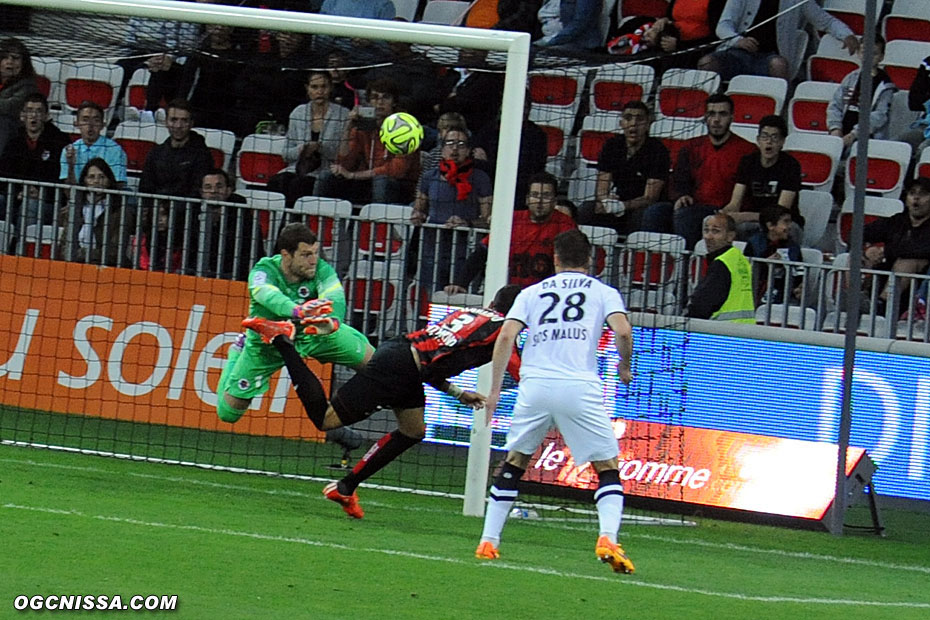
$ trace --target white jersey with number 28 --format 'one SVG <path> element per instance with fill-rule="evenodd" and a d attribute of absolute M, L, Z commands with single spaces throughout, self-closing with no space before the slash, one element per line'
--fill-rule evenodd
<path fill-rule="evenodd" d="M 606 317 L 614 313 L 627 313 L 626 307 L 618 291 L 585 274 L 567 271 L 552 276 L 520 292 L 506 317 L 526 324 L 528 332 L 521 359 L 521 378 L 585 379 L 598 381 L 596 351 Z"/>

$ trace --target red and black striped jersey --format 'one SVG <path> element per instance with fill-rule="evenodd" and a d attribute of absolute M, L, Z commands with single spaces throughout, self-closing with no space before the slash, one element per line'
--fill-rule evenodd
<path fill-rule="evenodd" d="M 434 323 L 421 330 L 409 333 L 405 336 L 417 352 L 421 366 L 421 376 L 426 383 L 433 384 L 491 361 L 495 342 L 506 317 L 495 311 L 483 308 L 465 308 L 451 313 Z M 519 357 L 514 350 L 508 363 L 508 371 L 516 380 L 519 376 Z"/>

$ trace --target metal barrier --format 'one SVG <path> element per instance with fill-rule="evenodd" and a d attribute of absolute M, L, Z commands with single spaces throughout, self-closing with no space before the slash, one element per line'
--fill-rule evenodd
<path fill-rule="evenodd" d="M 184 274 L 201 277 L 244 280 L 259 257 L 272 254 L 277 233 L 286 222 L 301 221 L 310 225 L 321 241 L 323 256 L 336 268 L 346 290 L 349 322 L 375 340 L 424 325 L 432 294 L 452 282 L 488 231 L 468 228 L 450 229 L 436 224 L 412 225 L 404 207 L 389 211 L 394 219 L 371 219 L 346 211 L 285 210 L 282 202 L 262 198 L 250 204 L 208 201 L 126 191 L 88 190 L 66 185 L 0 179 L 4 219 L 0 220 L 0 251 L 24 256 Z M 848 255 L 838 255 L 832 264 L 823 264 L 819 252 L 805 249 L 805 262 L 752 258 L 757 305 L 756 323 L 797 329 L 842 332 L 846 327 L 845 296 L 848 289 Z M 631 310 L 671 316 L 683 316 L 687 299 L 706 271 L 706 256 L 688 253 L 665 238 L 657 244 L 602 242 L 593 249 L 592 274 L 620 289 Z M 863 270 L 863 304 L 859 333 L 874 337 L 929 342 L 925 302 L 930 275 Z M 480 280 L 469 289 L 473 293 L 481 291 Z"/>

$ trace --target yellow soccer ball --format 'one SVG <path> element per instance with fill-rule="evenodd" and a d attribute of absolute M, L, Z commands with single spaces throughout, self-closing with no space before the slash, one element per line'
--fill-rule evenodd
<path fill-rule="evenodd" d="M 411 114 L 403 112 L 397 112 L 384 119 L 380 129 L 379 136 L 382 143 L 388 152 L 398 155 L 405 155 L 415 152 L 421 144 L 424 134 L 422 126 L 418 120 Z"/>

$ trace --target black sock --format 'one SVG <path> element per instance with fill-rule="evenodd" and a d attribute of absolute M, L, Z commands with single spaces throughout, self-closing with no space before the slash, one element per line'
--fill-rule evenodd
<path fill-rule="evenodd" d="M 281 355 L 288 370 L 296 392 L 304 407 L 308 417 L 318 429 L 322 427 L 326 412 L 329 406 L 322 385 L 319 380 L 306 365 L 289 338 L 282 336 L 278 336 L 272 340 L 272 344 Z"/>
<path fill-rule="evenodd" d="M 337 487 L 340 493 L 344 495 L 351 495 L 359 484 L 380 470 L 405 451 L 420 442 L 423 438 L 413 438 L 405 435 L 398 430 L 394 430 L 380 439 L 355 466 L 352 471 L 339 481 Z"/>

